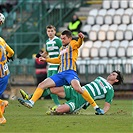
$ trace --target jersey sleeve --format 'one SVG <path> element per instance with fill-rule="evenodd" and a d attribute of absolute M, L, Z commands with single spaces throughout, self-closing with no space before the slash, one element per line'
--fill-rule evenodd
<path fill-rule="evenodd" d="M 55 64 L 60 64 L 61 60 L 60 62 L 60 56 L 56 57 L 58 58 L 46 58 L 46 62 L 52 63 Z"/>
<path fill-rule="evenodd" d="M 7 55 L 8 57 L 12 57 L 14 55 L 14 51 L 6 44 L 6 51 L 8 52 Z"/>
<path fill-rule="evenodd" d="M 14 52 L 10 47 L 5 41 L 3 38 L 0 38 L 0 41 L 3 46 L 5 49 L 7 53 L 8 58 L 9 57 L 12 57 L 14 54 Z"/>
<path fill-rule="evenodd" d="M 108 89 L 108 90 L 106 94 L 105 102 L 107 102 L 111 104 L 114 96 L 114 90 L 112 89 Z"/>
<path fill-rule="evenodd" d="M 2 57 L 2 49 L 0 45 L 0 60 Z"/>
<path fill-rule="evenodd" d="M 74 40 L 73 39 L 70 43 L 73 49 L 77 49 L 82 45 L 83 41 L 83 39 L 79 38 L 78 41 Z"/>

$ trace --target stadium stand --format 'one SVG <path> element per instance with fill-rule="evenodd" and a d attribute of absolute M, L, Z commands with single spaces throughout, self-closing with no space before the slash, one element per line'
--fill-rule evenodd
<path fill-rule="evenodd" d="M 82 27 L 84 28 L 87 24 L 88 30 L 88 43 L 85 42 L 84 44 L 92 44 L 88 48 L 91 50 L 87 50 L 87 45 L 86 47 L 85 45 L 86 51 L 90 52 L 84 56 L 86 57 L 83 56 L 79 58 L 79 62 L 78 63 L 85 67 L 90 68 L 93 66 L 92 74 L 101 73 L 109 73 L 113 70 L 116 69 L 121 70 L 124 75 L 128 74 L 132 75 L 133 71 L 133 45 L 132 47 L 133 41 L 132 43 L 133 37 L 133 23 L 132 25 L 133 19 L 133 1 L 131 0 L 103 0 L 102 5 L 101 3 L 101 8 L 97 9 L 93 9 L 88 13 L 88 17 L 86 23 L 88 23 Z M 125 82 L 128 83 L 132 83 L 132 76 L 129 76 L 130 78 L 126 79 Z M 87 58 L 86 65 L 84 62 L 83 65 L 81 59 L 86 60 Z M 95 42 L 99 44 L 99 47 L 94 46 Z M 83 45 L 81 52 L 80 50 L 82 56 L 82 51 L 85 47 Z M 88 57 L 86 56 L 91 55 Z M 80 66 L 79 69 L 81 69 Z M 92 69 L 87 69 L 90 70 Z"/>

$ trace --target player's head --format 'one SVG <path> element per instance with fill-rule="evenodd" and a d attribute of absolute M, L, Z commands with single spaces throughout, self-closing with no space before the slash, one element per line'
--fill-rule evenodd
<path fill-rule="evenodd" d="M 53 39 L 54 35 L 55 37 L 56 32 L 56 28 L 52 25 L 48 25 L 46 28 L 47 34 L 50 39 Z"/>
<path fill-rule="evenodd" d="M 115 78 L 119 81 L 117 82 L 115 82 L 114 85 L 122 84 L 124 79 L 122 73 L 120 71 L 116 70 L 112 71 L 116 73 L 117 73 L 117 78 Z"/>
<path fill-rule="evenodd" d="M 0 14 L 0 25 L 2 25 L 3 24 L 5 20 L 5 16 L 1 13 Z"/>
<path fill-rule="evenodd" d="M 107 78 L 108 81 L 111 81 L 112 85 L 118 85 L 122 83 L 123 83 L 123 77 L 120 71 L 114 70 Z"/>
<path fill-rule="evenodd" d="M 69 44 L 72 39 L 72 35 L 71 31 L 67 30 L 65 30 L 61 33 L 61 37 L 60 37 L 62 41 L 62 44 L 65 46 Z"/>

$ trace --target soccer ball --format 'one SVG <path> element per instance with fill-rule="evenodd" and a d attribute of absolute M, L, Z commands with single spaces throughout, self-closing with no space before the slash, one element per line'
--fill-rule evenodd
<path fill-rule="evenodd" d="M 5 16 L 1 13 L 0 14 L 0 25 L 2 25 L 3 24 L 5 20 Z"/>

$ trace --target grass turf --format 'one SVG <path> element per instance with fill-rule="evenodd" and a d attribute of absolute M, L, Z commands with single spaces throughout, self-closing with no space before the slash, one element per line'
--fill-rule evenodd
<path fill-rule="evenodd" d="M 106 115 L 100 116 L 95 115 L 94 112 L 95 112 L 92 107 L 90 107 L 86 110 L 81 110 L 79 115 L 64 115 L 52 116 L 48 116 L 44 113 L 48 110 L 48 106 L 52 106 L 54 105 L 52 101 L 53 100 L 39 100 L 32 109 L 29 109 L 19 104 L 17 100 L 13 101 L 9 101 L 9 105 L 6 109 L 5 115 L 4 115 L 8 122 L 4 125 L 0 125 L 0 132 L 3 133 L 9 132 L 10 133 L 31 133 L 29 132 L 36 133 L 87 133 L 129 133 L 133 132 L 133 128 L 132 105 L 133 107 L 132 102 L 131 100 L 114 100 L 113 102 L 110 110 Z M 105 101 L 101 100 L 97 102 L 100 107 L 103 107 Z M 65 102 L 61 99 L 61 103 Z"/>

